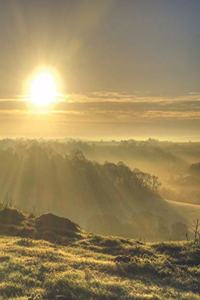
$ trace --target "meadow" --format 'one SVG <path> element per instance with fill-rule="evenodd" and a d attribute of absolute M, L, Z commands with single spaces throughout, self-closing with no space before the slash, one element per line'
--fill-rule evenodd
<path fill-rule="evenodd" d="M 31 216 L 19 215 L 24 218 L 17 221 L 18 211 L 5 209 L 1 215 L 0 221 L 5 213 L 11 213 L 14 218 L 0 227 L 8 231 L 6 236 L 1 230 L 0 243 L 0 299 L 31 300 L 76 300 L 97 299 L 101 300 L 122 299 L 126 300 L 165 299 L 200 299 L 200 245 L 198 241 L 178 242 L 146 243 L 140 241 L 118 237 L 97 235 L 83 231 L 79 226 L 66 219 L 60 218 L 50 214 L 35 219 Z M 30 237 L 34 230 L 38 232 L 38 235 Z M 29 226 L 29 231 L 20 229 Z"/>

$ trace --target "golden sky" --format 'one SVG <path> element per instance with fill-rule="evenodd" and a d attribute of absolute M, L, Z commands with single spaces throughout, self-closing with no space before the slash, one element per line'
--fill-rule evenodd
<path fill-rule="evenodd" d="M 198 140 L 199 136 L 200 116 L 200 103 L 198 94 L 190 94 L 173 98 L 132 95 L 128 94 L 112 93 L 102 93 L 74 94 L 70 94 L 60 102 L 56 103 L 53 108 L 47 109 L 47 111 L 36 111 L 32 109 L 27 101 L 15 100 L 0 100 L 0 120 L 1 124 L 0 133 L 2 137 L 8 136 L 45 137 L 56 137 L 89 138 L 95 139 L 106 138 L 146 138 L 150 137 L 168 139 L 188 140 L 193 139 Z"/>
<path fill-rule="evenodd" d="M 143 138 L 154 137 L 180 139 L 199 139 L 200 121 L 200 95 L 199 86 L 200 64 L 199 56 L 200 44 L 200 21 L 199 17 L 200 9 L 200 1 L 167 0 L 76 0 L 44 0 L 40 1 L 30 0 L 0 0 L 0 136 L 35 136 L 87 138 L 127 138 L 134 137 Z M 60 91 L 62 100 L 58 103 L 47 113 L 31 111 L 26 99 L 28 91 L 25 87 L 25 83 L 35 69 L 41 65 L 49 65 L 58 71 L 62 84 Z"/>

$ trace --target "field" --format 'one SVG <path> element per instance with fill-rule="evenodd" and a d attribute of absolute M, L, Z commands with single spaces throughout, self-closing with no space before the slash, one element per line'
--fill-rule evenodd
<path fill-rule="evenodd" d="M 196 220 L 200 218 L 200 205 L 197 204 L 187 203 L 172 201 L 167 201 L 170 206 L 177 211 L 186 219 L 187 219 L 188 224 L 191 228 L 191 226 Z"/>
<path fill-rule="evenodd" d="M 200 245 L 192 241 L 186 242 L 143 243 L 139 241 L 116 237 L 108 237 L 86 233 L 66 220 L 66 224 L 70 225 L 70 231 L 66 227 L 66 235 L 61 225 L 53 230 L 53 225 L 64 220 L 56 218 L 50 214 L 51 226 L 46 224 L 44 235 L 45 241 L 32 238 L 11 236 L 14 232 L 10 231 L 10 236 L 0 235 L 0 299 L 31 300 L 41 299 L 48 300 L 60 299 L 61 300 L 118 299 L 200 299 Z M 27 235 L 27 231 L 21 230 L 19 225 L 14 225 L 17 235 Z M 58 234 L 58 243 L 47 241 L 47 239 L 55 239 Z M 8 224 L 4 226 L 7 230 L 12 227 Z M 39 219 L 41 224 L 47 217 Z M 32 224 L 38 224 L 38 218 Z M 26 219 L 23 224 L 29 224 Z M 66 239 L 61 239 L 62 234 Z"/>

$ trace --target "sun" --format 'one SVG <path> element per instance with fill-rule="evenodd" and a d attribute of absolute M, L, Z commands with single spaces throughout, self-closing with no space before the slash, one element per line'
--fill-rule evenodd
<path fill-rule="evenodd" d="M 57 101 L 58 94 L 57 87 L 56 76 L 51 71 L 47 70 L 43 70 L 34 75 L 33 79 L 31 80 L 30 89 L 30 100 L 33 105 L 41 107 L 47 107 Z"/>

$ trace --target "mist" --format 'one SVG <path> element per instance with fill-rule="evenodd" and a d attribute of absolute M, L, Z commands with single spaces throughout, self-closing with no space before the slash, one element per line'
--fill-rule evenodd
<path fill-rule="evenodd" d="M 191 223 L 196 220 L 200 211 L 199 207 L 194 208 L 192 204 L 198 204 L 199 183 L 198 179 L 199 163 L 195 164 L 200 158 L 199 143 L 183 143 L 161 142 L 151 139 L 144 141 L 129 140 L 125 141 L 112 141 L 86 142 L 79 140 L 45 140 L 7 139 L 0 142 L 0 182 L 1 188 L 0 195 L 2 206 L 10 205 L 36 215 L 43 213 L 50 212 L 69 218 L 80 225 L 86 230 L 102 234 L 113 235 L 149 240 L 148 241 L 182 239 L 191 232 Z M 183 206 L 182 202 L 191 203 L 191 205 Z M 191 174 L 186 176 L 187 172 Z"/>

